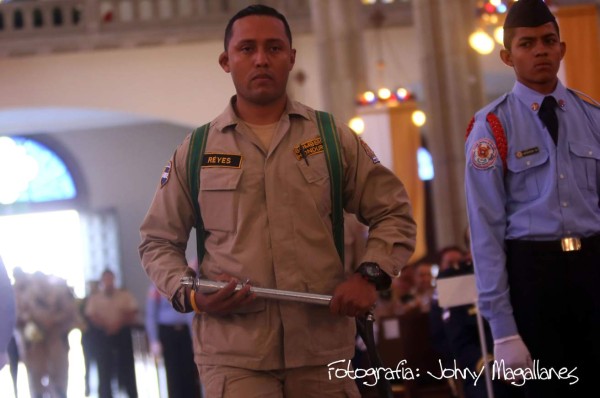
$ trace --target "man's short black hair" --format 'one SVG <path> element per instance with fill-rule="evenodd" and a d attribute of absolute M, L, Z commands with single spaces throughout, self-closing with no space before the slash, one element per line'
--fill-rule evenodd
<path fill-rule="evenodd" d="M 516 27 L 512 28 L 505 28 L 503 34 L 503 42 L 505 49 L 510 51 L 511 50 L 512 42 L 515 36 L 516 32 Z M 554 26 L 557 34 L 560 40 L 560 33 L 558 23 L 555 21 L 550 21 Z"/>
<path fill-rule="evenodd" d="M 224 49 L 227 50 L 232 34 L 232 29 L 234 22 L 241 18 L 253 15 L 261 15 L 274 17 L 282 21 L 284 25 L 286 36 L 288 37 L 291 47 L 292 41 L 292 36 L 290 28 L 285 16 L 273 8 L 265 5 L 258 4 L 254 4 L 243 9 L 236 13 L 229 21 L 226 27 L 224 39 Z"/>

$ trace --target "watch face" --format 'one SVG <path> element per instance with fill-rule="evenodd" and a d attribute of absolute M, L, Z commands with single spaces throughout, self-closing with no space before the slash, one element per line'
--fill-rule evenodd
<path fill-rule="evenodd" d="M 364 268 L 367 275 L 367 276 L 375 278 L 379 277 L 381 274 L 381 269 L 375 264 L 366 264 Z"/>

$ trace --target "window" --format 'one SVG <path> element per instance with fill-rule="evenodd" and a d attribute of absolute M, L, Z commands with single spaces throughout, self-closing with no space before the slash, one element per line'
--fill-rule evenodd
<path fill-rule="evenodd" d="M 69 170 L 62 159 L 53 151 L 38 141 L 29 138 L 19 137 L 0 137 L 0 169 L 5 175 L 4 183 L 0 185 L 0 207 L 21 203 L 37 203 L 74 200 L 77 196 L 77 191 L 75 182 Z"/>

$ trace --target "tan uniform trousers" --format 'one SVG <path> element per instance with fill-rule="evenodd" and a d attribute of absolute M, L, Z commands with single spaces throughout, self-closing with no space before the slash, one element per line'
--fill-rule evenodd
<path fill-rule="evenodd" d="M 205 365 L 199 367 L 201 381 L 205 391 L 205 398 L 236 398 L 240 397 L 251 398 L 319 398 L 327 397 L 340 398 L 361 398 L 355 380 L 349 377 L 339 378 L 334 377 L 332 373 L 328 371 L 329 367 L 325 365 L 319 366 L 309 366 L 290 369 L 269 371 L 262 371 L 224 366 Z"/>
<path fill-rule="evenodd" d="M 62 338 L 58 337 L 48 339 L 42 342 L 32 343 L 26 350 L 24 361 L 27 369 L 30 388 L 32 397 L 43 396 L 45 393 L 53 391 L 50 396 L 66 396 L 68 377 L 68 347 Z M 47 376 L 49 380 L 48 386 L 42 383 L 42 379 Z"/>

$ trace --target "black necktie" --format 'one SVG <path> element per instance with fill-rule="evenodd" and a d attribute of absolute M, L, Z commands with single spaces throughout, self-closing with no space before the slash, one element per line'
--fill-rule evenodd
<path fill-rule="evenodd" d="M 538 113 L 538 115 L 543 122 L 546 126 L 556 146 L 557 143 L 558 135 L 558 121 L 557 116 L 555 110 L 557 103 L 556 99 L 552 96 L 546 96 L 543 101 Z"/>

